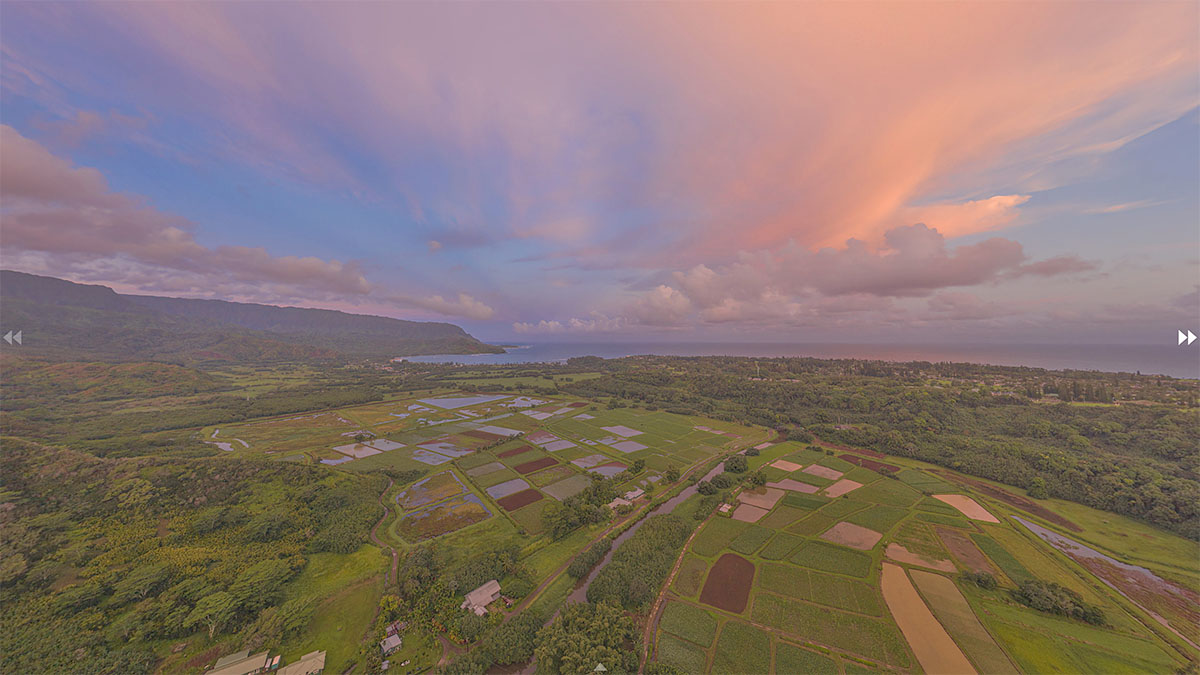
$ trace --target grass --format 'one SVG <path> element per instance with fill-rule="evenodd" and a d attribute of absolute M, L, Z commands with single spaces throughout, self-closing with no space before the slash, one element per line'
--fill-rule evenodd
<path fill-rule="evenodd" d="M 897 478 L 902 482 L 926 494 L 939 494 L 956 491 L 955 487 L 949 483 L 928 473 L 914 469 L 904 469 L 897 473 Z"/>
<path fill-rule="evenodd" d="M 769 634 L 747 624 L 731 620 L 724 625 L 717 640 L 711 673 L 727 673 L 740 675 L 746 673 L 767 673 L 770 669 L 771 640 Z"/>
<path fill-rule="evenodd" d="M 782 632 L 855 653 L 867 658 L 888 663 L 903 668 L 911 665 L 906 644 L 897 629 L 889 622 L 790 599 L 769 593 L 760 592 L 755 597 L 751 616 L 754 621 L 770 626 Z"/>
<path fill-rule="evenodd" d="M 542 520 L 542 514 L 549 505 L 552 500 L 548 499 L 543 499 L 508 514 L 529 534 L 539 534 L 545 529 Z"/>
<path fill-rule="evenodd" d="M 359 646 L 373 619 L 383 587 L 383 577 L 379 576 L 373 579 L 363 581 L 342 591 L 320 605 L 316 610 L 309 624 L 300 635 L 287 641 L 280 649 L 285 663 L 297 660 L 307 652 L 318 650 L 326 650 L 326 672 L 341 673 L 357 657 Z"/>
<path fill-rule="evenodd" d="M 307 555 L 307 563 L 298 577 L 288 585 L 285 601 L 307 598 L 319 598 L 328 596 L 344 588 L 357 582 L 383 572 L 389 564 L 388 559 L 378 548 L 372 545 L 364 545 L 351 554 L 325 553 L 313 553 Z"/>
<path fill-rule="evenodd" d="M 806 539 L 784 532 L 779 532 L 758 555 L 765 560 L 781 560 L 785 558 L 795 550 Z"/>
<path fill-rule="evenodd" d="M 908 510 L 891 506 L 877 505 L 853 514 L 846 519 L 847 521 L 885 534 L 894 526 L 908 515 Z"/>
<path fill-rule="evenodd" d="M 575 580 L 565 573 L 555 578 L 530 605 L 525 611 L 532 612 L 534 616 L 551 617 L 565 601 L 573 589 Z"/>
<path fill-rule="evenodd" d="M 759 549 L 770 539 L 773 534 L 773 530 L 763 527 L 752 525 L 735 538 L 729 545 L 733 550 L 746 555 L 751 555 Z"/>
<path fill-rule="evenodd" d="M 831 675 L 839 675 L 840 671 L 835 660 L 827 656 L 782 642 L 776 644 L 775 657 L 775 672 L 783 674 Z"/>
<path fill-rule="evenodd" d="M 1017 584 L 1035 577 L 1016 558 L 991 537 L 977 533 L 971 533 L 971 538 L 985 555 L 989 557 L 1000 569 L 1004 574 Z"/>
<path fill-rule="evenodd" d="M 938 559 L 949 559 L 950 555 L 945 549 L 931 528 L 925 523 L 910 519 L 901 523 L 899 527 L 893 535 L 894 540 L 903 545 L 910 552 Z"/>
<path fill-rule="evenodd" d="M 883 612 L 879 596 L 871 585 L 837 576 L 828 575 L 787 564 L 768 564 L 761 565 L 758 583 L 761 588 L 777 594 L 808 601 L 844 610 L 882 617 Z"/>
<path fill-rule="evenodd" d="M 706 648 L 711 645 L 716 635 L 718 624 L 713 615 L 703 609 L 687 603 L 672 601 L 665 608 L 659 625 L 662 630 Z"/>
<path fill-rule="evenodd" d="M 575 475 L 575 471 L 568 466 L 562 465 L 557 465 L 531 475 L 526 479 L 536 487 L 543 487 L 550 484 L 569 477 Z"/>
<path fill-rule="evenodd" d="M 657 645 L 657 661 L 673 666 L 685 673 L 705 673 L 707 668 L 707 656 L 704 651 L 692 644 L 669 635 L 664 634 L 659 637 Z"/>
<path fill-rule="evenodd" d="M 801 566 L 827 572 L 865 578 L 869 575 L 872 559 L 867 554 L 820 541 L 807 540 L 788 558 L 792 562 Z"/>
<path fill-rule="evenodd" d="M 947 526 L 962 529 L 970 529 L 972 525 L 963 517 L 953 517 L 937 513 L 920 512 L 913 516 L 917 519 L 925 522 Z"/>
<path fill-rule="evenodd" d="M 728 547 L 735 538 L 746 528 L 748 524 L 728 518 L 713 518 L 701 531 L 693 541 L 691 549 L 700 556 L 711 557 Z"/>
<path fill-rule="evenodd" d="M 675 591 L 681 595 L 688 597 L 695 597 L 702 585 L 705 573 L 708 568 L 708 561 L 688 553 L 680 566 L 673 583 Z"/>

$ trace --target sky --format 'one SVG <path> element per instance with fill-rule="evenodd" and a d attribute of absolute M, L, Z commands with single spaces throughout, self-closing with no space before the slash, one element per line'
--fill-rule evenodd
<path fill-rule="evenodd" d="M 455 323 L 492 341 L 624 340 L 857 342 L 1168 343 L 1180 328 L 1200 331 L 1200 8 L 1196 2 L 754 3 L 0 3 L 0 266 L 138 293 L 262 302 Z"/>

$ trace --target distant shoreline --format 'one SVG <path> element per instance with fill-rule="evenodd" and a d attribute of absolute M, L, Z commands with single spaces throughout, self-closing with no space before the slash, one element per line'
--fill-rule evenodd
<path fill-rule="evenodd" d="M 431 355 L 404 357 L 411 361 L 441 363 L 451 362 L 472 365 L 560 362 L 572 357 L 593 356 L 616 358 L 639 355 L 678 356 L 740 356 L 753 358 L 802 357 L 858 360 L 951 362 L 1058 370 L 1140 373 L 1144 375 L 1161 375 L 1186 379 L 1200 379 L 1200 350 L 1172 345 L 1050 345 L 1028 344 L 987 345 L 789 343 L 693 343 L 610 342 L 606 343 L 539 343 L 517 346 L 503 345 L 506 350 L 503 354 Z"/>

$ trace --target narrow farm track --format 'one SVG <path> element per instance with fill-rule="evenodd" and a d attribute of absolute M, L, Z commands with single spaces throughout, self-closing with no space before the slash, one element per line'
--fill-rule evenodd
<path fill-rule="evenodd" d="M 377 535 L 378 528 L 386 521 L 387 517 L 391 514 L 391 510 L 385 500 L 387 494 L 394 484 L 394 480 L 389 479 L 389 484 L 381 494 L 379 498 L 380 504 L 385 508 L 385 512 L 381 518 L 372 528 L 370 532 L 370 537 L 373 542 L 382 549 L 390 551 L 392 559 L 389 572 L 385 579 L 385 586 L 396 580 L 398 571 L 398 562 L 399 554 L 395 549 L 381 541 Z"/>
<path fill-rule="evenodd" d="M 662 609 L 670 587 L 693 540 L 701 530 L 715 515 L 711 514 L 701 523 L 696 527 L 683 546 L 676 560 L 647 617 L 646 627 L 643 636 L 643 652 L 638 672 L 643 674 L 650 657 L 650 646 L 661 616 Z"/>

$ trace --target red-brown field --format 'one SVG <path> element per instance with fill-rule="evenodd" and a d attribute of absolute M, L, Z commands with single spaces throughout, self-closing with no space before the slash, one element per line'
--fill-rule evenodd
<path fill-rule="evenodd" d="M 963 533 L 956 530 L 941 528 L 936 528 L 936 532 L 943 543 L 953 556 L 967 567 L 973 571 L 980 572 L 996 573 L 990 562 L 971 540 Z"/>
<path fill-rule="evenodd" d="M 551 457 L 543 457 L 532 461 L 523 463 L 513 467 L 516 471 L 522 475 L 532 473 L 541 469 L 557 464 L 557 461 Z"/>
<path fill-rule="evenodd" d="M 733 553 L 726 553 L 720 557 L 709 573 L 700 596 L 700 602 L 734 613 L 742 613 L 746 608 L 755 570 L 753 563 Z"/>
<path fill-rule="evenodd" d="M 569 403 L 566 407 L 574 408 L 583 407 L 589 404 L 584 401 L 578 401 L 576 402 Z"/>
<path fill-rule="evenodd" d="M 536 490 L 532 489 L 527 489 L 497 500 L 498 504 L 507 511 L 513 511 L 527 505 L 538 501 L 544 498 L 542 494 Z"/>
<path fill-rule="evenodd" d="M 514 456 L 535 449 L 531 446 L 523 444 L 517 447 L 497 454 L 497 457 L 504 458 Z"/>
<path fill-rule="evenodd" d="M 850 454 L 841 454 L 839 458 L 870 470 L 878 472 L 881 470 L 894 473 L 900 471 L 899 467 L 858 456 Z"/>

